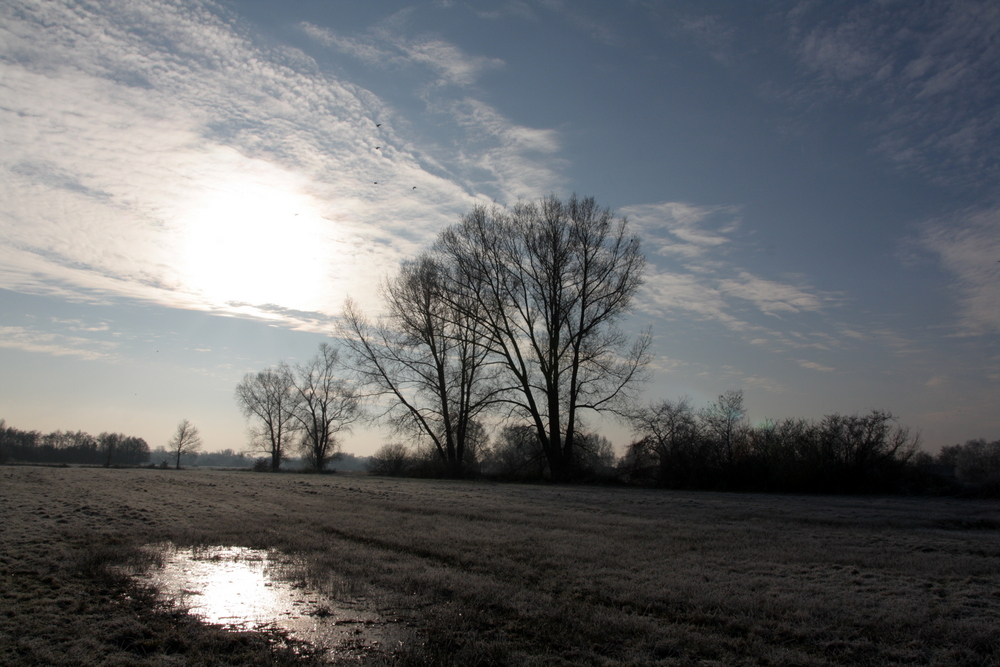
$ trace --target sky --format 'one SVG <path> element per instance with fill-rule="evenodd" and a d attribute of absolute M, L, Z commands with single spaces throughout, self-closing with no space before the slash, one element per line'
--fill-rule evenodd
<path fill-rule="evenodd" d="M 647 256 L 646 282 L 624 327 L 633 333 L 652 326 L 654 355 L 644 400 L 689 398 L 702 407 L 727 390 L 742 389 L 751 421 L 888 410 L 921 438 L 927 451 L 974 438 L 1000 439 L 1000 6 L 989 0 L 770 1 L 532 0 L 401 2 L 311 0 L 6 0 L 0 4 L 0 418 L 20 429 L 124 432 L 164 446 L 182 418 L 199 426 L 207 451 L 246 448 L 246 426 L 232 394 L 245 373 L 308 359 L 333 333 L 346 297 L 374 316 L 380 310 L 377 285 L 478 203 L 512 204 L 553 194 L 591 196 L 628 219 Z M 343 450 L 365 456 L 393 435 L 373 426 L 360 426 L 343 439 Z M 621 450 L 629 440 L 625 425 L 596 423 Z"/>

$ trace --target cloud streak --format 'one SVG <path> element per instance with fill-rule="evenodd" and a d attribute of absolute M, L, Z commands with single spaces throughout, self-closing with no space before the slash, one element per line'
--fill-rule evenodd
<path fill-rule="evenodd" d="M 551 167 L 525 168 L 531 155 L 555 153 L 559 144 L 553 132 L 515 126 L 487 106 L 467 97 L 449 108 L 465 133 L 486 138 L 455 157 L 443 146 L 416 146 L 374 122 L 392 114 L 371 92 L 321 73 L 313 59 L 292 48 L 264 45 L 237 19 L 214 5 L 195 1 L 172 4 L 115 1 L 82 7 L 25 0 L 0 7 L 0 96 L 10 101 L 0 112 L 5 131 L 0 146 L 4 215 L 0 222 L 0 287 L 86 300 L 125 296 L 183 308 L 228 311 L 273 319 L 311 311 L 313 316 L 288 320 L 296 326 L 307 326 L 338 310 L 348 292 L 369 306 L 375 302 L 371 266 L 390 268 L 424 246 L 487 190 L 495 197 L 533 196 L 559 179 Z M 438 83 L 465 86 L 500 61 L 473 58 L 439 39 L 397 39 L 395 57 L 434 72 Z M 338 41 L 373 59 L 389 47 L 373 41 L 364 53 L 361 41 Z"/>
<path fill-rule="evenodd" d="M 991 188 L 995 193 L 1000 167 L 1000 103 L 995 95 L 1000 79 L 1000 7 L 995 3 L 954 0 L 945 2 L 861 3 L 844 12 L 822 4 L 802 2 L 786 15 L 790 46 L 810 78 L 795 95 L 813 105 L 817 97 L 866 111 L 865 131 L 874 135 L 876 150 L 901 168 L 921 172 L 937 183 L 966 188 Z"/>
<path fill-rule="evenodd" d="M 643 308 L 664 317 L 682 311 L 704 319 L 715 320 L 736 331 L 762 331 L 761 323 L 751 324 L 743 314 L 749 304 L 756 313 L 774 318 L 822 311 L 832 303 L 832 297 L 818 292 L 806 286 L 761 277 L 735 265 L 727 256 L 734 245 L 734 235 L 740 228 L 739 208 L 722 206 L 698 206 L 687 203 L 665 202 L 656 204 L 626 207 L 619 211 L 631 220 L 654 255 L 643 299 Z"/>
<path fill-rule="evenodd" d="M 958 317 L 955 329 L 965 335 L 982 335 L 1000 332 L 1000 207 L 966 212 L 952 218 L 928 222 L 922 227 L 919 243 L 938 258 L 942 266 L 953 278 L 952 286 L 955 292 Z"/>
<path fill-rule="evenodd" d="M 341 35 L 330 29 L 304 22 L 299 26 L 305 34 L 319 43 L 376 67 L 408 67 L 425 68 L 433 72 L 435 85 L 467 86 L 473 84 L 483 72 L 504 67 L 501 59 L 469 55 L 459 48 L 441 39 L 426 36 L 414 38 L 407 37 L 402 31 L 408 11 L 404 10 L 376 26 L 361 37 L 352 37 Z"/>
<path fill-rule="evenodd" d="M 28 352 L 64 357 L 74 357 L 84 360 L 108 360 L 113 358 L 117 344 L 109 341 L 98 341 L 78 336 L 67 336 L 30 327 L 10 326 L 0 326 L 0 347 Z"/>

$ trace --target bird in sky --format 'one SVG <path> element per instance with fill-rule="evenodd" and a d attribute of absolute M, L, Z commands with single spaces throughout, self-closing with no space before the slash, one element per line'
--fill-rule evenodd
<path fill-rule="evenodd" d="M 381 123 L 376 123 L 376 126 L 377 128 L 381 126 Z"/>
<path fill-rule="evenodd" d="M 380 146 L 376 146 L 375 149 L 376 150 L 380 150 Z"/>

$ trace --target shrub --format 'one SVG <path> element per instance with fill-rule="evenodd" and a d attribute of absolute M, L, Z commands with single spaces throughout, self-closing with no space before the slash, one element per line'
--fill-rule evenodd
<path fill-rule="evenodd" d="M 401 443 L 385 443 L 370 459 L 368 465 L 368 471 L 372 474 L 386 476 L 399 476 L 405 474 L 411 466 L 412 459 L 409 451 L 406 446 Z"/>

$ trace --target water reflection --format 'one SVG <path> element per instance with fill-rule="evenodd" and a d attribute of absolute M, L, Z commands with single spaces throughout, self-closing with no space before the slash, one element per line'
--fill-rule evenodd
<path fill-rule="evenodd" d="M 174 601 L 207 622 L 241 630 L 281 628 L 295 638 L 328 650 L 334 656 L 390 648 L 402 642 L 404 631 L 401 623 L 383 618 L 368 608 L 364 598 L 334 600 L 289 578 L 296 563 L 280 553 L 239 547 L 176 548 L 168 543 L 147 547 L 157 551 L 163 564 L 140 575 L 144 581 L 156 587 L 162 597 Z"/>

